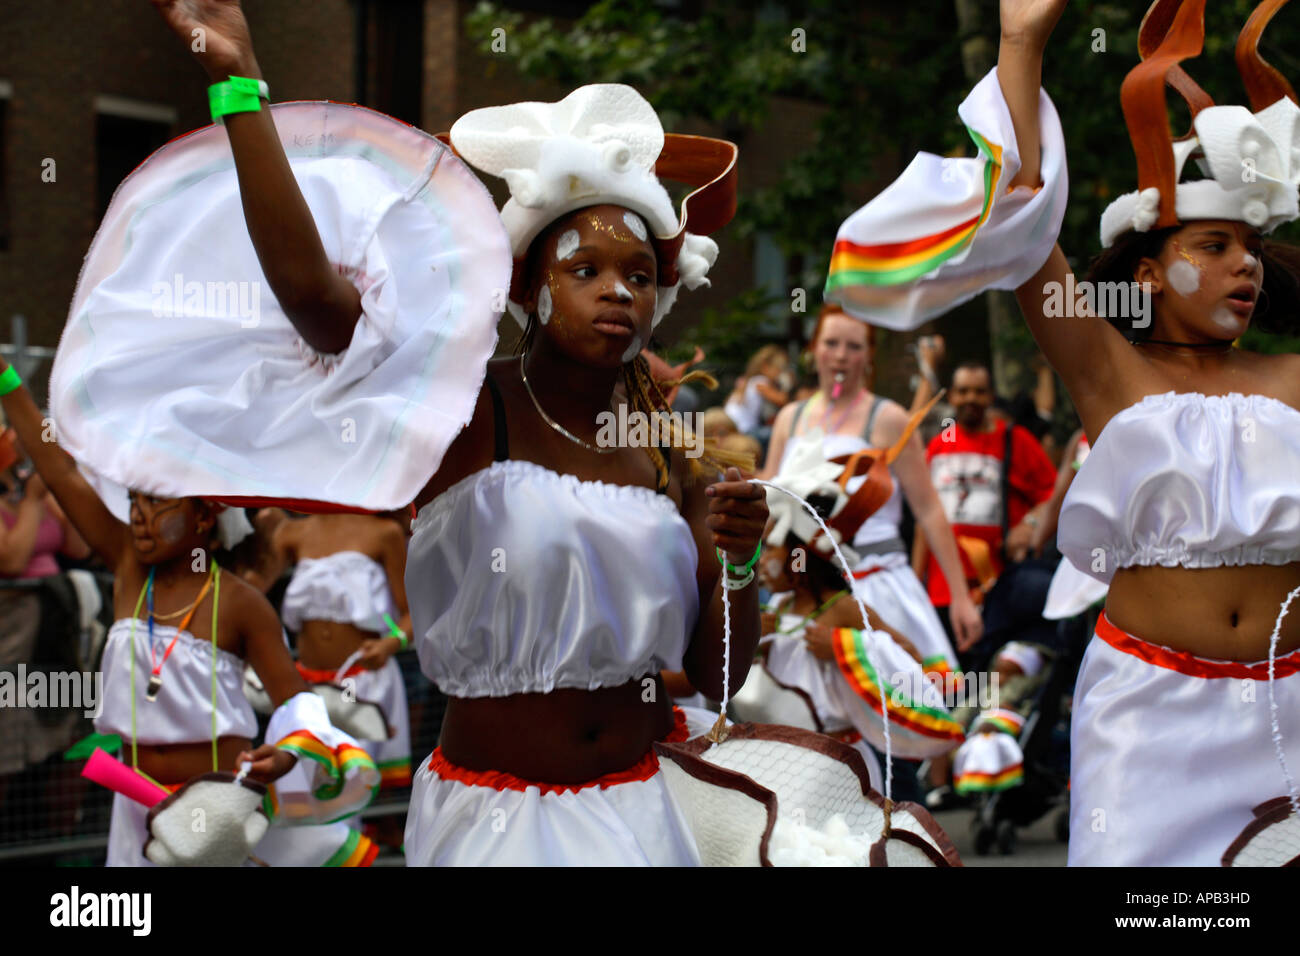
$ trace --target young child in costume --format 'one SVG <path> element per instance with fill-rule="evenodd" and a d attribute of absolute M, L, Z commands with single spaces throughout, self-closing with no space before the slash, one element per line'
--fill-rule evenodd
<path fill-rule="evenodd" d="M 1277 329 L 1296 315 L 1296 256 L 1262 235 L 1299 214 L 1295 142 L 1300 112 L 1285 81 L 1257 57 L 1258 36 L 1278 5 L 1260 5 L 1237 45 L 1252 109 L 1215 105 L 1178 64 L 1202 51 L 1204 0 L 1157 0 L 1146 14 L 1138 40 L 1144 60 L 1124 82 L 1123 107 L 1139 160 L 1138 191 L 1117 198 L 1101 217 L 1103 253 L 1088 278 L 1147 285 L 1150 312 L 1100 317 L 1098 301 L 1060 316 L 1060 291 L 1077 287 L 1056 240 L 1067 196 L 1063 137 L 1054 109 L 1040 86 L 1042 54 L 1065 0 L 1003 0 L 1000 61 L 960 108 L 982 155 L 948 170 L 938 157 L 920 156 L 896 184 L 848 220 L 841 229 L 827 291 L 856 315 L 898 328 L 915 326 L 986 287 L 1015 288 L 1032 333 L 1070 392 L 1092 446 L 1062 506 L 1058 542 L 1075 567 L 1110 585 L 1105 608 L 1078 677 L 1072 727 L 1070 863 L 1077 865 L 1214 865 L 1253 817 L 1252 810 L 1283 788 L 1271 731 L 1270 689 L 1276 693 L 1281 741 L 1294 742 L 1300 734 L 1300 628 L 1293 614 L 1282 622 L 1273 682 L 1269 681 L 1270 636 L 1284 597 L 1300 583 L 1300 502 L 1286 479 L 1300 464 L 1300 356 L 1251 354 L 1231 346 L 1253 321 Z M 873 243 L 904 241 L 931 257 L 923 280 L 892 285 L 873 258 Z M 1166 81 L 1190 101 L 1195 135 L 1173 142 L 1166 120 Z M 928 204 L 927 237 L 903 221 L 919 202 Z M 1179 182 L 1186 160 L 1195 156 L 1205 179 Z"/>
<path fill-rule="evenodd" d="M 214 537 L 227 549 L 248 529 L 238 509 L 223 510 L 198 498 L 168 499 L 131 493 L 128 523 L 118 519 L 56 443 L 43 441 L 44 418 L 11 368 L 0 359 L 0 400 L 39 472 L 81 535 L 114 574 L 115 618 L 103 654 L 104 699 L 95 730 L 120 736 L 134 770 L 171 791 L 197 776 L 221 769 L 234 771 L 251 761 L 250 778 L 261 782 L 280 781 L 274 800 L 291 802 L 297 819 L 310 813 L 311 793 L 333 786 L 331 815 L 366 805 L 377 788 L 379 774 L 350 738 L 331 727 L 323 705 L 293 668 L 276 614 L 264 597 L 235 574 L 223 574 L 212 555 Z M 316 841 L 333 839 L 324 853 L 304 855 L 284 828 L 272 828 L 257 846 L 258 857 L 272 864 L 320 865 L 334 858 L 367 862 L 375 855 L 367 840 L 342 828 L 303 828 Z M 107 865 L 149 865 L 142 852 L 148 837 L 146 808 L 119 793 L 114 798 Z M 243 693 L 244 660 L 254 667 L 276 706 L 262 747 L 252 748 L 258 724 Z M 295 762 L 306 756 L 329 780 L 313 779 Z"/>
<path fill-rule="evenodd" d="M 311 684 L 331 683 L 351 678 L 355 698 L 381 706 L 393 736 L 383 741 L 361 741 L 381 772 L 383 788 L 409 786 L 411 779 L 410 719 L 402 674 L 393 655 L 407 646 L 410 623 L 404 584 L 407 538 L 394 520 L 361 515 L 316 515 L 280 523 L 273 537 L 273 553 L 281 563 L 294 568 L 280 608 L 285 627 L 297 634 L 298 672 Z"/>
<path fill-rule="evenodd" d="M 879 762 L 866 743 L 884 750 L 880 705 L 881 687 L 889 691 L 889 716 L 893 726 L 892 749 L 896 757 L 919 758 L 950 750 L 962 741 L 960 727 L 946 714 L 942 691 L 923 670 L 920 652 L 905 635 L 886 624 L 871 606 L 866 607 L 873 635 L 864 634 L 862 615 L 820 527 L 795 498 L 770 488 L 768 501 L 772 516 L 761 566 L 765 583 L 773 592 L 774 613 L 764 615 L 763 657 L 733 701 L 741 719 L 795 726 L 831 735 L 854 745 L 864 756 L 875 787 L 880 788 Z M 871 459 L 825 459 L 822 436 L 817 431 L 793 440 L 787 450 L 785 468 L 772 482 L 799 494 L 818 510 L 851 563 L 859 557 L 847 542 L 891 492 L 887 467 L 864 468 Z"/>
<path fill-rule="evenodd" d="M 927 668 L 941 674 L 952 673 L 958 665 L 954 651 L 921 582 L 911 568 L 900 530 L 904 496 L 918 518 L 917 523 L 945 572 L 961 568 L 956 542 L 931 481 L 919 440 L 906 441 L 889 470 L 892 486 L 886 502 L 857 529 L 852 544 L 860 559 L 854 570 L 854 587 L 867 603 L 911 638 L 924 658 Z M 897 443 L 908 424 L 909 415 L 901 406 L 871 392 L 867 384 L 873 355 L 871 329 L 830 303 L 821 310 L 809 347 L 821 389 L 812 399 L 788 405 L 776 419 L 763 477 L 770 477 L 782 468 L 792 439 L 816 429 L 823 432 L 826 456 L 833 457 L 866 448 L 886 448 Z M 955 596 L 951 611 L 955 632 L 963 648 L 976 642 L 982 632 L 982 618 L 968 595 Z"/>
<path fill-rule="evenodd" d="M 583 87 L 559 104 L 526 104 L 472 112 L 454 126 L 450 141 L 465 160 L 507 181 L 512 197 L 498 217 L 458 223 L 491 237 L 504 225 L 515 267 L 506 305 L 526 328 L 522 355 L 483 368 L 478 345 L 458 356 L 438 336 L 462 314 L 442 301 L 424 302 L 400 281 L 359 289 L 356 275 L 342 275 L 321 241 L 363 196 L 346 182 L 322 176 L 305 197 L 273 124 L 253 93 L 246 109 L 224 115 L 249 235 L 278 304 L 334 386 L 363 390 L 383 384 L 373 353 L 404 348 L 400 328 L 377 343 L 370 336 L 383 309 L 425 307 L 440 317 L 410 326 L 433 341 L 433 361 L 448 361 L 447 380 L 433 389 L 454 440 L 417 461 L 388 455 L 382 477 L 391 487 L 421 467 L 426 475 L 408 553 L 407 590 L 422 669 L 449 697 L 439 748 L 416 774 L 404 848 L 414 864 L 687 864 L 697 861 L 695 846 L 658 772 L 651 744 L 679 732 L 658 672 L 681 671 L 710 698 L 742 682 L 757 639 L 758 607 L 752 571 L 767 514 L 764 495 L 729 468 L 725 480 L 706 485 L 729 460 L 715 453 L 687 459 L 688 436 L 674 423 L 662 448 L 644 438 L 599 443 L 600 421 L 621 378 L 631 410 L 646 419 L 667 408 L 639 353 L 682 285 L 701 286 L 717 248 L 701 234 L 720 228 L 734 212 L 734 145 L 697 137 L 666 138 L 650 105 L 627 86 Z M 189 46 L 192 29 L 205 29 L 208 49 L 195 54 L 220 89 L 261 81 L 238 3 L 157 3 L 169 25 Z M 354 454 L 339 475 L 300 475 L 311 498 L 390 509 L 400 502 L 330 495 L 327 484 L 351 481 L 364 463 Z M 449 273 L 453 282 L 473 259 L 448 257 L 410 273 L 412 284 Z M 696 185 L 680 220 L 655 172 Z M 395 425 L 414 418 L 395 400 L 366 408 Z M 731 590 L 731 658 L 724 677 L 723 588 Z M 393 232 L 391 249 L 439 251 Z M 438 176 L 456 169 L 454 159 L 429 148 Z"/>

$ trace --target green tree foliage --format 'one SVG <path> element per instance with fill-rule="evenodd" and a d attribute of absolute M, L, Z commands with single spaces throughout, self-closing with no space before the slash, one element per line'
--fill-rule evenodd
<path fill-rule="evenodd" d="M 682 129 L 693 118 L 716 124 L 745 148 L 760 148 L 779 97 L 800 97 L 825 106 L 815 134 L 770 188 L 743 188 L 734 230 L 741 237 L 769 231 L 790 259 L 806 264 L 805 273 L 789 279 L 819 290 L 837 228 L 848 214 L 897 175 L 919 148 L 945 155 L 974 154 L 955 112 L 969 85 L 961 69 L 955 11 L 951 2 L 847 4 L 833 0 L 752 4 L 703 2 L 696 18 L 675 16 L 649 0 L 601 0 L 570 25 L 534 19 L 489 3 L 480 4 L 468 17 L 467 29 L 489 53 L 493 28 L 505 27 L 510 57 L 523 74 L 571 86 L 594 82 L 622 82 L 635 86 L 657 108 L 668 129 Z M 1136 168 L 1120 106 L 1120 84 L 1137 60 L 1136 36 L 1147 3 L 1077 0 L 1067 8 L 1048 49 L 1043 79 L 1061 117 L 1068 145 L 1072 200 L 1062 229 L 1061 244 L 1080 270 L 1099 249 L 1098 222 L 1106 203 L 1136 187 Z M 1219 103 L 1245 103 L 1232 46 L 1256 0 L 1218 0 L 1208 5 L 1206 52 L 1184 67 Z M 721 359 L 753 348 L 743 337 L 755 318 L 758 298 L 749 296 L 708 317 L 706 336 Z M 1260 44 L 1265 58 L 1300 83 L 1300 60 L 1290 52 L 1300 28 L 1300 12 L 1283 11 Z M 1171 90 L 1170 109 L 1175 136 L 1189 128 L 1188 110 Z M 996 349 L 1033 350 L 1021 324 L 1012 341 L 991 343 Z M 982 32 L 995 42 L 998 32 L 996 0 L 990 0 Z M 1298 234 L 1293 226 L 1278 231 L 1280 239 Z"/>

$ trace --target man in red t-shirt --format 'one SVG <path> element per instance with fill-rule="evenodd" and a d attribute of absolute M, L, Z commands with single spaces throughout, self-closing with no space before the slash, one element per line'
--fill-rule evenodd
<path fill-rule="evenodd" d="M 1017 560 L 1024 556 L 1041 517 L 1037 512 L 1052 494 L 1058 474 L 1036 439 L 1023 427 L 992 419 L 987 412 L 993 400 L 990 371 L 981 362 L 965 361 L 955 369 L 950 398 L 958 416 L 930 442 L 927 451 L 932 481 L 957 538 L 968 580 L 972 583 L 1000 573 L 1003 566 L 1003 507 L 1008 507 L 1007 554 Z M 920 575 L 923 561 L 930 599 L 937 608 L 944 609 L 951 603 L 949 585 L 919 536 L 920 546 L 914 554 L 914 563 Z M 1006 428 L 1011 427 L 1009 502 L 1003 502 L 1003 459 L 1007 450 Z"/>

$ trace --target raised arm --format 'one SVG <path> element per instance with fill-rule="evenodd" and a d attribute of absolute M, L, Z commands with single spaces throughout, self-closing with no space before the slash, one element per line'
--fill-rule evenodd
<path fill-rule="evenodd" d="M 1105 320 L 1082 308 L 1070 266 L 1058 244 L 1037 273 L 1015 291 L 1031 332 L 1045 356 L 1060 375 L 1085 420 L 1109 417 L 1103 410 L 1116 403 L 1118 382 L 1127 377 L 1119 372 L 1135 360 L 1125 338 Z M 997 70 L 999 84 L 1010 112 L 1022 166 L 1010 186 L 1036 188 L 1040 185 L 1041 149 L 1038 105 L 1045 45 L 1066 4 L 1066 0 L 1001 0 L 1001 38 Z"/>
<path fill-rule="evenodd" d="M 268 110 L 227 115 L 224 120 L 235 162 L 246 224 L 260 263 L 276 299 L 305 342 L 320 352 L 339 352 L 347 347 L 361 312 L 359 291 L 328 260 L 313 219 L 296 181 Z M 239 0 L 151 0 L 168 26 L 193 50 L 202 35 L 204 50 L 193 52 L 213 84 L 234 76 L 262 79 Z"/>
<path fill-rule="evenodd" d="M 49 491 L 53 494 L 70 521 L 87 543 L 111 569 L 115 568 L 129 546 L 128 527 L 116 519 L 78 470 L 74 461 L 45 431 L 44 418 L 24 385 L 0 398 L 5 413 Z M 8 368 L 8 363 L 0 357 L 0 375 Z"/>

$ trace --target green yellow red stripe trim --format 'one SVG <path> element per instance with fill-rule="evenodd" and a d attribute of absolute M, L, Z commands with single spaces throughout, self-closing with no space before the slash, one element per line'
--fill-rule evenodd
<path fill-rule="evenodd" d="M 837 240 L 834 247 L 825 289 L 827 293 L 849 285 L 895 285 L 909 282 L 927 274 L 966 248 L 989 217 L 1002 174 L 1002 146 L 986 139 L 973 129 L 966 127 L 984 160 L 984 202 L 978 215 L 942 231 L 902 242 L 864 244 L 845 239 Z"/>
<path fill-rule="evenodd" d="M 312 793 L 317 800 L 327 801 L 339 796 L 345 785 L 345 778 L 353 772 L 363 773 L 368 769 L 374 772 L 376 777 L 381 776 L 371 756 L 363 750 L 345 742 L 335 750 L 328 747 L 307 731 L 294 731 L 276 744 L 277 748 L 293 753 L 302 758 L 314 760 L 325 769 L 329 778 Z M 372 798 L 376 788 L 372 788 Z"/>
<path fill-rule="evenodd" d="M 381 775 L 381 788 L 408 786 L 412 781 L 411 763 L 409 759 L 382 762 L 377 765 Z"/>
<path fill-rule="evenodd" d="M 322 865 L 326 867 L 369 867 L 378 855 L 379 847 L 371 840 L 363 834 L 355 830 L 349 830 L 349 835 L 342 846 Z"/>
<path fill-rule="evenodd" d="M 965 773 L 954 776 L 954 790 L 962 793 L 976 791 L 994 791 L 1007 789 L 1023 783 L 1023 764 L 1017 764 L 996 774 L 978 773 Z"/>
<path fill-rule="evenodd" d="M 936 675 L 940 677 L 946 677 L 954 672 L 946 656 L 941 654 L 922 659 L 922 666 L 923 672 L 929 675 Z"/>
<path fill-rule="evenodd" d="M 1003 717 L 994 715 L 982 715 L 979 719 L 980 726 L 991 726 L 1014 737 L 1018 737 L 1021 730 L 1014 722 Z"/>
<path fill-rule="evenodd" d="M 880 681 L 868 659 L 862 631 L 848 628 L 837 628 L 832 643 L 837 663 L 854 692 L 869 704 L 875 714 L 881 711 Z M 960 740 L 965 738 L 960 724 L 944 711 L 915 703 L 895 688 L 890 688 L 888 707 L 889 720 L 926 737 Z"/>

